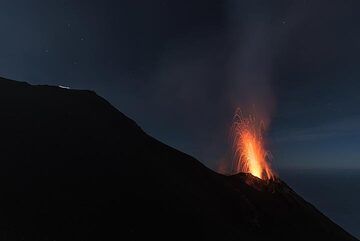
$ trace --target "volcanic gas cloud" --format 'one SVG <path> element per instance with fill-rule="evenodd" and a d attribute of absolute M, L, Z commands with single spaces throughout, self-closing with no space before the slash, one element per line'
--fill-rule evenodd
<path fill-rule="evenodd" d="M 254 117 L 250 115 L 244 116 L 240 110 L 237 110 L 235 114 L 232 132 L 234 138 L 234 142 L 233 144 L 235 156 L 234 157 L 233 168 L 233 172 L 237 173 L 240 172 L 250 173 L 255 176 L 264 180 L 270 180 L 275 178 L 274 172 L 272 171 L 268 162 L 269 158 L 269 152 L 265 148 L 264 142 L 263 135 L 265 129 L 263 124 L 261 120 L 258 120 Z"/>

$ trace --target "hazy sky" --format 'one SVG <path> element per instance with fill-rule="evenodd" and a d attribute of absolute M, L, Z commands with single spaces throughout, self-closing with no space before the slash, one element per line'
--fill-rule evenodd
<path fill-rule="evenodd" d="M 279 168 L 288 167 L 311 168 L 315 167 L 360 168 L 360 81 L 359 57 L 360 53 L 360 1 L 312 1 L 308 0 L 260 1 L 253 0 L 213 1 L 209 0 L 127 1 L 24 0 L 0 1 L 0 75 L 13 79 L 39 84 L 64 85 L 73 88 L 92 89 L 107 99 L 121 111 L 138 122 L 144 130 L 164 142 L 196 157 L 213 169 L 221 159 L 225 158 L 229 144 L 229 130 L 236 107 L 255 109 L 269 124 L 268 142 L 273 156 L 273 166 Z"/>

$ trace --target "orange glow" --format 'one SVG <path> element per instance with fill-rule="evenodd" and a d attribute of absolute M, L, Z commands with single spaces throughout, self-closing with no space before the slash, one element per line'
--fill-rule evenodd
<path fill-rule="evenodd" d="M 235 172 L 243 172 L 250 173 L 255 176 L 262 179 L 267 180 L 276 178 L 267 161 L 269 156 L 267 152 L 264 147 L 264 141 L 262 135 L 264 130 L 263 126 L 260 121 L 259 123 L 253 116 L 243 117 L 241 112 L 237 111 L 235 115 L 235 121 L 233 126 L 234 136 L 235 159 L 233 168 Z"/>

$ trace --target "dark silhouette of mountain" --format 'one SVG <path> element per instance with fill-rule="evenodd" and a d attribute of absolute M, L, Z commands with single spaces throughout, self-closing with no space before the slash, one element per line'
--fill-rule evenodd
<path fill-rule="evenodd" d="M 144 133 L 135 123 L 91 91 L 71 90 L 48 86 L 35 86 L 0 78 L 0 240 L 60 241 L 101 240 L 211 240 L 356 240 L 305 201 L 280 180 L 267 183 L 248 174 L 241 174 L 227 177 L 211 171 L 195 159 L 160 142 Z"/>

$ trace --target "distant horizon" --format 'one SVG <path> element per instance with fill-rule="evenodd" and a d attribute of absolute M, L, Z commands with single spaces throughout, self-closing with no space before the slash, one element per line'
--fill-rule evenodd
<path fill-rule="evenodd" d="M 360 169 L 351 170 L 331 169 L 306 169 L 308 170 L 290 169 L 282 172 L 280 176 L 286 183 L 304 198 L 339 225 L 345 230 L 359 239 L 360 237 L 360 208 L 358 204 L 360 201 L 360 196 L 356 194 L 360 192 Z"/>

